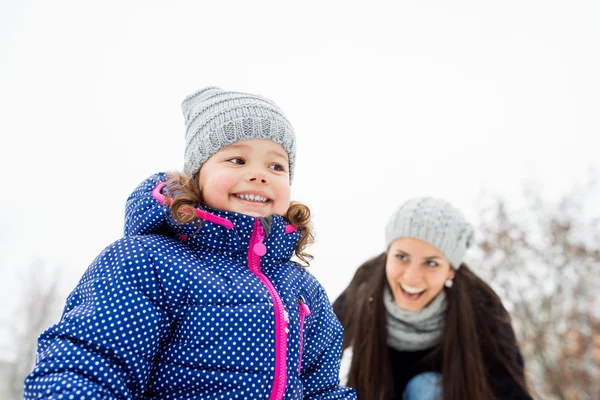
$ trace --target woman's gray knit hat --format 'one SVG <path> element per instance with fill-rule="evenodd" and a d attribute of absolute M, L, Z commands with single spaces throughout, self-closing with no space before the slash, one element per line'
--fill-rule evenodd
<path fill-rule="evenodd" d="M 474 240 L 474 230 L 472 226 L 466 219 L 462 212 L 445 200 L 428 197 L 422 197 L 409 200 L 400 206 L 390 219 L 386 228 L 387 249 L 395 239 L 402 237 L 410 237 L 425 241 L 440 250 L 450 262 L 451 266 L 456 270 L 460 267 L 467 249 L 471 246 Z"/>
<path fill-rule="evenodd" d="M 182 109 L 186 127 L 185 140 L 184 171 L 189 176 L 196 174 L 209 157 L 224 147 L 239 141 L 253 139 L 268 139 L 281 145 L 288 154 L 289 160 L 290 182 L 293 176 L 296 151 L 296 142 L 293 128 L 281 110 L 273 101 L 258 95 L 236 92 L 225 91 L 216 87 L 206 87 L 186 97 L 182 104 Z"/>

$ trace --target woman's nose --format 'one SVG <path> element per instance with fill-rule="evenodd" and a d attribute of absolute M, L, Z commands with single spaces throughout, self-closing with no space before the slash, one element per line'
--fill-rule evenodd
<path fill-rule="evenodd" d="M 403 274 L 403 281 L 404 283 L 409 285 L 413 284 L 417 284 L 421 282 L 421 275 L 419 265 L 415 263 L 415 264 L 411 263 L 405 270 Z"/>

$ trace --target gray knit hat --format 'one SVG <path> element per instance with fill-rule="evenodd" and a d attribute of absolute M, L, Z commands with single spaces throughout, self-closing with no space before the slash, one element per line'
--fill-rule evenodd
<path fill-rule="evenodd" d="M 472 226 L 466 219 L 462 212 L 445 200 L 428 197 L 422 197 L 409 200 L 400 206 L 390 219 L 386 228 L 386 237 L 387 249 L 395 239 L 402 237 L 410 237 L 425 241 L 440 250 L 450 262 L 451 266 L 456 270 L 460 267 L 467 249 L 471 246 L 474 240 L 474 230 Z"/>
<path fill-rule="evenodd" d="M 184 171 L 188 176 L 192 176 L 199 171 L 203 163 L 211 156 L 224 147 L 239 141 L 253 139 L 268 139 L 281 145 L 288 154 L 289 159 L 290 183 L 293 176 L 296 151 L 296 142 L 293 128 L 281 110 L 273 101 L 258 95 L 236 92 L 225 91 L 216 87 L 206 87 L 186 97 L 182 103 L 182 107 L 186 128 L 185 140 Z"/>

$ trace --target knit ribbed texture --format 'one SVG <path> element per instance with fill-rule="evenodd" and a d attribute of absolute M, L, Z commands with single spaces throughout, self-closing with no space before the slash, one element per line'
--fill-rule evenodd
<path fill-rule="evenodd" d="M 386 243 L 388 248 L 395 239 L 402 237 L 410 237 L 425 241 L 440 250 L 450 262 L 453 268 L 458 269 L 463 261 L 464 255 L 473 242 L 474 238 L 474 229 L 462 212 L 445 200 L 427 197 L 422 197 L 409 200 L 400 206 L 390 219 L 386 228 Z"/>
<path fill-rule="evenodd" d="M 182 109 L 186 127 L 185 140 L 184 171 L 188 176 L 192 176 L 199 171 L 203 163 L 211 156 L 224 147 L 239 141 L 253 139 L 267 139 L 279 144 L 284 148 L 289 158 L 290 183 L 293 176 L 296 153 L 296 142 L 293 128 L 281 110 L 273 101 L 258 95 L 236 92 L 225 91 L 216 87 L 207 87 L 187 96 L 182 103 Z"/>
<path fill-rule="evenodd" d="M 430 348 L 440 343 L 442 338 L 444 323 L 444 318 L 447 306 L 446 294 L 443 290 L 423 309 L 416 311 L 409 311 L 400 308 L 395 301 L 390 289 L 386 286 L 384 290 L 384 305 L 386 309 L 387 319 L 387 341 L 389 346 L 399 351 L 416 351 Z"/>

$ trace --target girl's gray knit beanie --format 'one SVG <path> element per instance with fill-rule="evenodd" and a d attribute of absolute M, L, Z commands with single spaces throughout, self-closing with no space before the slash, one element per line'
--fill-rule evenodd
<path fill-rule="evenodd" d="M 268 139 L 281 145 L 288 154 L 289 160 L 290 182 L 293 176 L 296 154 L 296 142 L 293 128 L 281 110 L 273 101 L 258 95 L 237 92 L 225 91 L 216 87 L 206 87 L 186 97 L 182 104 L 182 109 L 186 126 L 185 139 L 184 172 L 191 177 L 199 171 L 203 163 L 212 155 L 224 147 L 239 141 L 253 139 Z"/>

